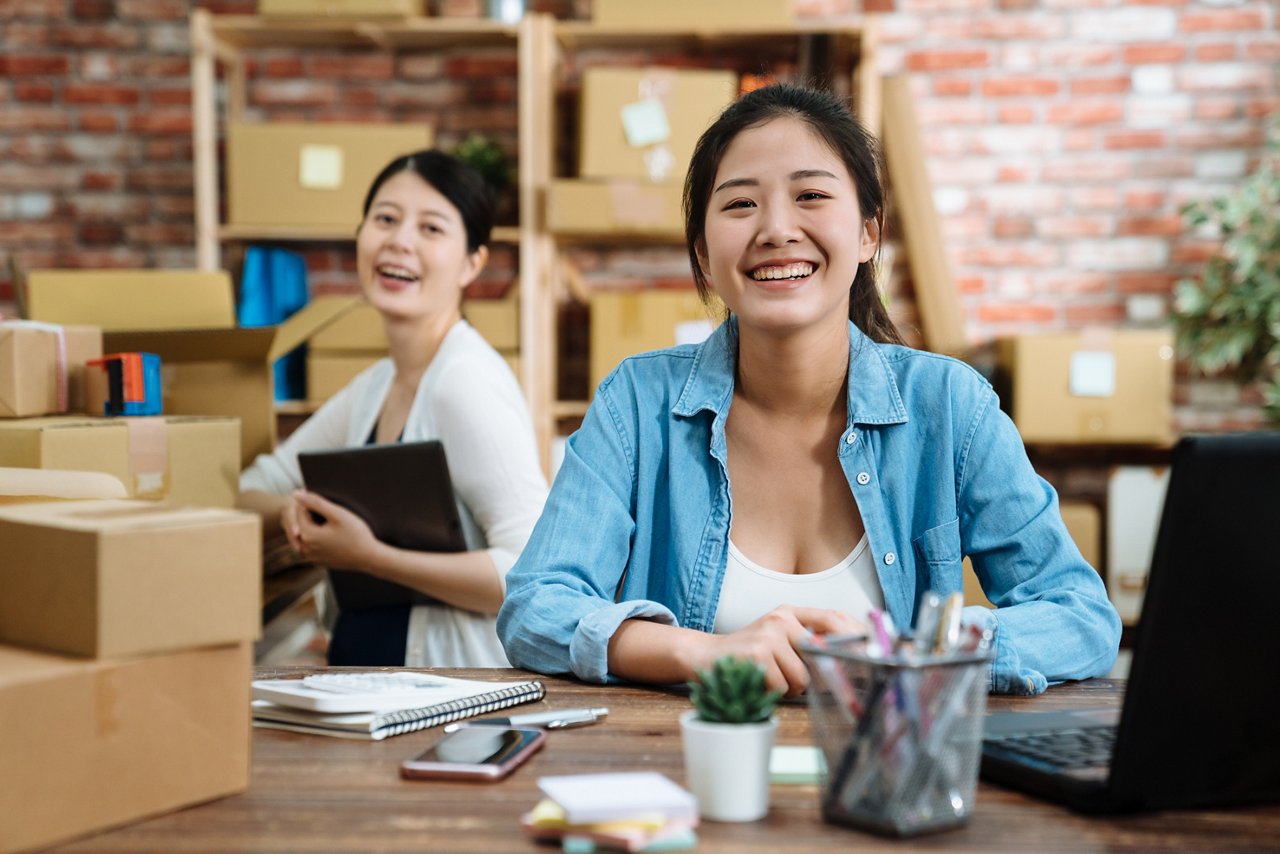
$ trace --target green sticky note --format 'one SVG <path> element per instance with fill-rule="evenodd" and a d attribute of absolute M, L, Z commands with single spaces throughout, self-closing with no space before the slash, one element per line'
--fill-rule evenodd
<path fill-rule="evenodd" d="M 810 745 L 802 746 L 776 746 L 772 749 L 769 768 L 771 782 L 778 784 L 815 784 L 819 782 L 825 766 L 824 758 L 817 747 Z"/>

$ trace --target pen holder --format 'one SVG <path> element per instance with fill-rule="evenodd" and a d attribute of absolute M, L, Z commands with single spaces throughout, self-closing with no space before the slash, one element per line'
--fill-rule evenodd
<path fill-rule="evenodd" d="M 814 740 L 826 758 L 820 793 L 824 820 L 892 836 L 911 836 L 965 825 L 973 810 L 988 685 L 989 651 L 887 659 L 868 655 L 865 639 L 799 646 L 812 677 L 807 693 Z"/>

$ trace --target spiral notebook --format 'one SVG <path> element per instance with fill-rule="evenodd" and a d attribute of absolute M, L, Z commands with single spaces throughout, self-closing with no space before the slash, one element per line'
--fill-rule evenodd
<path fill-rule="evenodd" d="M 457 679 L 429 674 L 400 672 L 344 673 L 283 680 L 257 680 L 252 683 L 254 726 L 375 741 L 542 699 L 546 691 L 540 680 L 505 683 Z"/>

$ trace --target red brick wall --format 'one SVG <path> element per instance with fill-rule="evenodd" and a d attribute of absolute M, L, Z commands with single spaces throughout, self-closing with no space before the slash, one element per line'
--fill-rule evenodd
<path fill-rule="evenodd" d="M 883 12 L 878 63 L 883 73 L 910 73 L 947 247 L 972 342 L 1014 331 L 1125 323 L 1135 296 L 1162 304 L 1176 279 L 1193 271 L 1215 244 L 1183 229 L 1178 212 L 1183 203 L 1227 189 L 1250 169 L 1261 153 L 1267 117 L 1280 109 L 1280 36 L 1277 7 L 1267 0 L 1144 0 L 865 0 L 867 10 Z M 187 4 L 181 0 L 0 0 L 0 249 L 27 267 L 189 267 L 194 263 Z M 477 128 L 515 148 L 514 59 L 507 53 L 387 56 L 365 53 L 275 51 L 263 53 L 251 68 L 250 107 L 253 117 L 429 121 L 446 147 Z M 616 252 L 583 250 L 574 254 L 589 279 L 603 286 L 648 279 L 677 284 L 688 277 L 680 251 L 632 248 Z M 1257 421 L 1256 396 L 1202 403 L 1193 383 L 1179 384 L 1183 426 L 1218 426 Z M 319 290 L 350 288 L 350 258 L 345 246 L 317 247 L 306 253 Z M 794 0 L 800 16 L 835 19 L 857 10 L 852 0 Z M 208 0 L 198 4 L 220 13 L 251 13 L 254 0 Z M 563 15 L 586 13 L 586 0 L 555 0 L 537 5 Z M 433 9 L 474 15 L 480 0 L 435 0 Z M 511 276 L 513 258 L 500 254 L 489 279 L 500 287 Z M 13 310 L 8 270 L 0 272 L 0 312 Z M 910 293 L 897 292 L 897 315 L 911 321 Z"/>

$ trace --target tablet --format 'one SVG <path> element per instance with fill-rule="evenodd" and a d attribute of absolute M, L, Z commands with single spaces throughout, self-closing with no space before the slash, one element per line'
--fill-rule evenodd
<path fill-rule="evenodd" d="M 347 449 L 300 453 L 298 459 L 306 488 L 360 515 L 379 540 L 401 548 L 434 552 L 457 552 L 466 550 L 465 538 L 442 443 L 437 440 L 364 446 Z M 360 572 L 329 567 L 330 581 L 340 610 L 350 611 L 434 602 L 425 594 Z"/>

